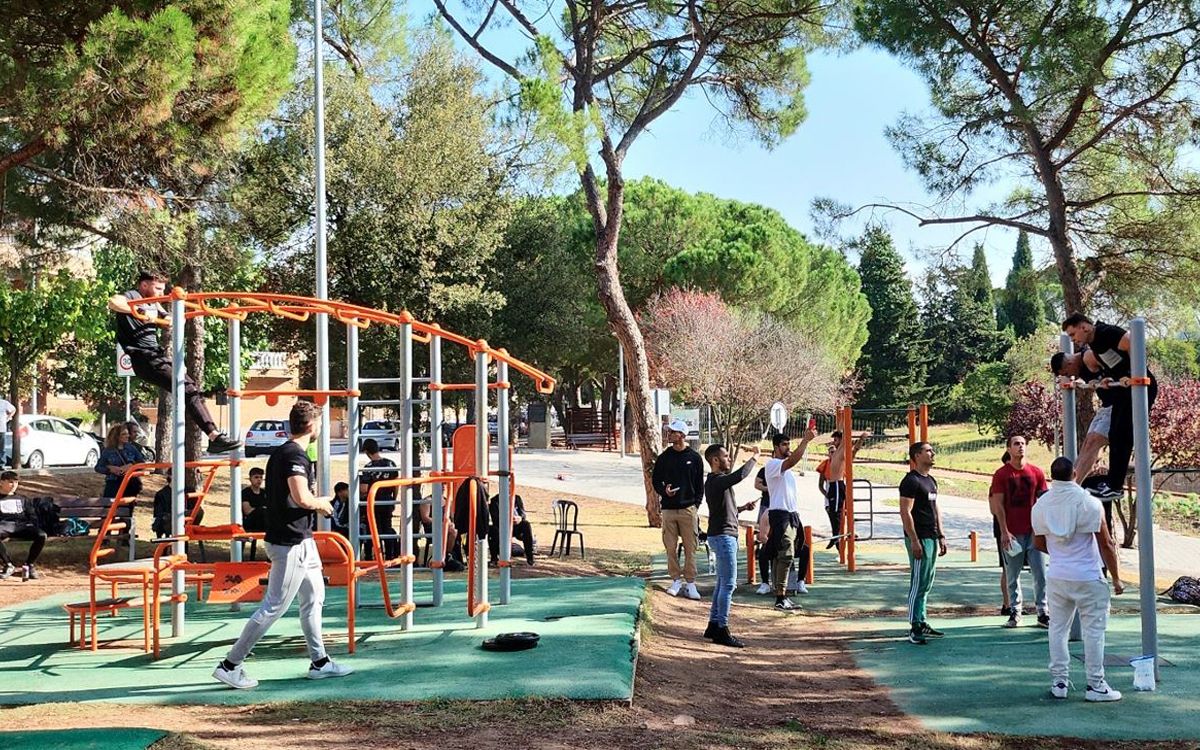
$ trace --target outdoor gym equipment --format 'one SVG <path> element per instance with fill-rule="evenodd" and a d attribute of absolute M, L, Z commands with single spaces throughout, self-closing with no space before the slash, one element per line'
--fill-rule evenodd
<path fill-rule="evenodd" d="M 274 405 L 281 396 L 308 398 L 320 405 L 335 397 L 347 399 L 350 430 L 348 469 L 350 487 L 359 487 L 359 420 L 368 406 L 398 406 L 401 415 L 400 480 L 411 486 L 414 468 L 427 470 L 433 488 L 433 553 L 436 561 L 444 560 L 447 510 L 443 482 L 474 480 L 475 474 L 443 471 L 441 393 L 448 390 L 474 391 L 476 423 L 469 432 L 474 439 L 474 468 L 487 474 L 489 392 L 496 391 L 498 424 L 507 425 L 510 366 L 533 380 L 538 393 L 553 392 L 554 378 L 498 349 L 414 318 L 409 312 L 391 313 L 336 301 L 289 295 L 230 292 L 189 292 L 175 287 L 169 295 L 139 300 L 138 304 L 170 304 L 170 323 L 132 311 L 137 319 L 170 328 L 173 366 L 172 461 L 168 464 L 135 464 L 127 474 L 110 511 L 135 499 L 123 497 L 128 479 L 156 468 L 172 467 L 172 535 L 159 541 L 152 558 L 110 565 L 98 561 L 112 550 L 101 548 L 103 537 L 92 547 L 92 594 L 86 615 L 94 649 L 96 612 L 113 610 L 96 598 L 96 582 L 110 583 L 114 600 L 119 584 L 141 584 L 145 647 L 157 651 L 160 590 L 169 577 L 173 637 L 185 633 L 185 586 L 195 582 L 200 596 L 204 582 L 211 582 L 217 569 L 188 562 L 185 544 L 191 539 L 240 541 L 262 537 L 242 529 L 240 493 L 240 452 L 225 460 L 184 462 L 184 382 L 186 375 L 183 328 L 187 318 L 214 317 L 228 322 L 230 434 L 240 434 L 240 399 L 261 397 Z M 303 323 L 314 316 L 331 318 L 347 326 L 347 387 L 343 389 L 264 391 L 241 389 L 241 324 L 251 313 L 263 313 Z M 360 513 L 364 505 L 372 508 L 370 495 L 366 502 L 351 502 L 349 515 L 350 541 L 328 530 L 328 521 L 323 518 L 318 545 L 334 565 L 329 575 L 331 585 L 346 585 L 351 652 L 354 648 L 353 625 L 356 580 L 364 575 L 378 572 L 390 616 L 403 615 L 401 628 L 411 627 L 412 555 L 413 533 L 400 534 L 400 556 L 383 561 L 383 536 L 368 513 L 374 561 L 357 561 Z M 399 377 L 360 378 L 358 371 L 358 333 L 374 325 L 400 328 Z M 229 467 L 231 524 L 205 528 L 194 523 L 217 468 Z M 462 346 L 475 362 L 475 383 L 441 383 L 443 341 Z M 487 553 L 476 553 L 472 538 L 471 551 L 480 563 L 472 568 L 470 608 L 479 628 L 487 623 Z M 501 514 L 499 536 L 501 604 L 509 602 L 512 514 Z M 497 434 L 499 495 L 513 497 L 511 455 L 505 428 Z M 241 544 L 232 543 L 228 573 L 244 570 L 256 583 L 263 564 L 241 562 Z M 362 400 L 362 386 L 385 383 L 399 385 L 399 399 Z M 399 566 L 404 592 L 400 608 L 390 607 L 387 568 Z M 413 342 L 429 345 L 429 375 L 416 378 L 413 371 Z M 431 465 L 413 466 L 415 437 L 429 438 Z M 201 489 L 189 496 L 185 489 L 185 472 L 192 467 L 207 470 Z M 433 606 L 442 602 L 443 579 L 441 565 L 433 565 Z M 414 430 L 420 408 L 427 410 L 429 431 L 418 435 Z M 403 527 L 410 529 L 411 501 L 405 491 Z M 424 385 L 428 396 L 418 398 L 414 386 Z M 196 506 L 188 514 L 186 499 L 196 499 Z M 490 381 L 489 366 L 495 364 L 496 381 Z"/>

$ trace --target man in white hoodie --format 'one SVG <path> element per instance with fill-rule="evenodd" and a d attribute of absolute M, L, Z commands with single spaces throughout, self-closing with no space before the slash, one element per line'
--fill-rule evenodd
<path fill-rule="evenodd" d="M 1051 488 L 1034 505 L 1031 516 L 1035 546 L 1049 555 L 1046 583 L 1047 603 L 1050 615 L 1049 636 L 1051 695 L 1058 699 L 1067 699 L 1069 662 L 1068 635 L 1075 613 L 1079 613 L 1082 625 L 1087 683 L 1085 698 L 1088 702 L 1120 701 L 1121 693 L 1106 684 L 1104 669 L 1104 642 L 1110 602 L 1109 588 L 1102 571 L 1102 563 L 1111 575 L 1113 592 L 1119 596 L 1124 590 L 1119 575 L 1117 554 L 1107 528 L 1101 503 L 1073 480 L 1074 462 L 1060 456 L 1051 464 Z"/>

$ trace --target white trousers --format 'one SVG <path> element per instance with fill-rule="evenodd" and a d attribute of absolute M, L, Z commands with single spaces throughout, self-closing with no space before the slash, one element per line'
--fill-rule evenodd
<path fill-rule="evenodd" d="M 1071 626 L 1077 610 L 1081 621 L 1086 673 L 1088 685 L 1096 685 L 1105 678 L 1104 660 L 1105 633 L 1109 611 L 1110 597 L 1109 583 L 1098 575 L 1097 579 L 1089 581 L 1073 581 L 1050 578 L 1046 580 L 1047 601 L 1050 620 L 1049 632 L 1050 672 L 1052 682 L 1067 681 L 1070 657 L 1068 643 Z"/>
<path fill-rule="evenodd" d="M 300 598 L 300 611 L 301 625 L 312 662 L 326 657 L 321 630 L 321 622 L 324 593 L 324 584 L 320 557 L 314 540 L 306 539 L 294 546 L 266 544 L 266 551 L 271 564 L 266 592 L 258 610 L 252 615 L 226 658 L 233 664 L 241 664 L 255 645 L 276 621 L 287 611 L 298 594 Z"/>

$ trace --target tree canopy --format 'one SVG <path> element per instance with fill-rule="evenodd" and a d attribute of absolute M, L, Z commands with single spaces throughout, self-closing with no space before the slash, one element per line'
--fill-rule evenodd
<path fill-rule="evenodd" d="M 873 226 L 855 244 L 860 254 L 858 273 L 862 280 L 862 288 L 871 309 L 871 316 L 867 325 L 868 337 L 857 366 L 863 385 L 858 401 L 862 406 L 873 408 L 893 408 L 904 407 L 917 402 L 925 386 L 927 346 L 919 312 L 910 281 L 905 274 L 903 261 L 884 227 Z"/>

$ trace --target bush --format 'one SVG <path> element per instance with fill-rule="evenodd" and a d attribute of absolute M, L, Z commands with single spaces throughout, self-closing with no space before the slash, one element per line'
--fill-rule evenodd
<path fill-rule="evenodd" d="M 1196 344 L 1187 340 L 1162 338 L 1149 341 L 1147 345 L 1147 354 L 1152 367 L 1158 376 L 1174 380 L 1193 379 L 1200 377 L 1200 364 Z"/>
<path fill-rule="evenodd" d="M 1014 401 L 1010 383 L 1012 367 L 1007 362 L 991 362 L 980 366 L 966 377 L 962 385 L 962 400 L 981 434 L 999 437 L 1004 435 Z"/>

